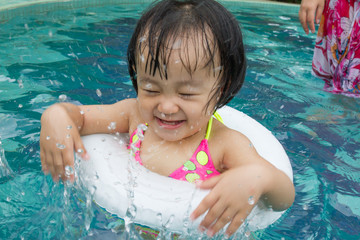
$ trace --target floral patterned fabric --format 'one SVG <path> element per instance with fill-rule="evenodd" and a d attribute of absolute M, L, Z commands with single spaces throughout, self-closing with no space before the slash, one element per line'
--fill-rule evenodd
<path fill-rule="evenodd" d="M 360 0 L 327 0 L 319 28 L 315 47 L 312 68 L 313 66 L 313 74 L 325 81 L 324 89 L 330 92 L 360 97 Z"/>

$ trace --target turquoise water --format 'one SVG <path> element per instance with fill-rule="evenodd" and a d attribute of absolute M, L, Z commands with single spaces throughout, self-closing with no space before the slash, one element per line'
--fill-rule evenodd
<path fill-rule="evenodd" d="M 130 4 L 88 8 L 74 8 L 33 13 L 22 18 L 18 17 L 0 21 L 0 136 L 4 153 L 0 155 L 0 174 L 5 177 L 0 177 L 0 239 L 125 239 L 122 222 L 80 199 L 86 200 L 86 195 L 79 186 L 56 184 L 42 174 L 39 157 L 39 145 L 40 117 L 44 109 L 66 97 L 66 101 L 85 104 L 110 103 L 135 95 L 127 73 L 126 56 L 127 44 L 137 19 L 144 5 Z M 249 65 L 245 85 L 230 105 L 254 118 L 271 130 L 284 146 L 291 160 L 294 172 L 294 181 L 297 193 L 294 205 L 276 223 L 264 230 L 252 234 L 259 239 L 358 239 L 360 235 L 360 130 L 360 100 L 328 93 L 322 90 L 323 82 L 310 75 L 314 36 L 305 36 L 298 21 L 296 9 L 281 6 L 270 7 L 259 4 L 226 3 L 226 6 L 233 12 L 243 28 Z M 8 167 L 1 165 L 6 157 Z M 13 171 L 9 174 L 4 170 L 9 168 Z"/>

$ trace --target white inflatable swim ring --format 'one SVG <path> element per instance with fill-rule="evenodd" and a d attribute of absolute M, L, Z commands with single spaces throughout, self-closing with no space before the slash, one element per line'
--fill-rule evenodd
<path fill-rule="evenodd" d="M 124 219 L 131 203 L 132 222 L 160 230 L 165 228 L 169 231 L 182 234 L 196 231 L 202 219 L 201 217 L 193 222 L 188 217 L 209 191 L 196 189 L 194 184 L 159 175 L 148 170 L 138 164 L 129 164 L 129 151 L 126 147 L 128 140 L 128 134 L 123 134 L 117 137 L 105 134 L 98 134 L 81 137 L 91 158 L 89 161 L 80 161 L 80 179 L 87 188 L 95 190 L 93 196 L 96 203 L 111 213 Z M 242 133 L 248 137 L 260 155 L 286 174 L 292 181 L 293 175 L 289 159 L 281 145 L 271 132 L 259 123 L 245 114 L 230 107 L 225 106 L 217 111 L 223 119 L 225 125 Z M 246 223 L 246 231 L 253 231 L 265 228 L 277 220 L 283 212 L 276 212 L 266 208 L 260 200 L 248 217 Z M 129 166 L 136 168 L 129 172 Z M 130 185 L 130 179 L 135 180 Z"/>

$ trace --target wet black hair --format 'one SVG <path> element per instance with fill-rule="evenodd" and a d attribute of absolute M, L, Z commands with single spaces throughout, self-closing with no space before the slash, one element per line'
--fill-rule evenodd
<path fill-rule="evenodd" d="M 147 57 L 145 65 L 145 71 L 153 75 L 158 71 L 161 77 L 167 78 L 166 66 L 169 60 L 172 47 L 177 39 L 186 37 L 202 45 L 204 54 L 200 54 L 207 59 L 196 59 L 196 62 L 205 63 L 204 65 L 200 65 L 190 66 L 190 59 L 181 59 L 184 66 L 190 74 L 198 67 L 204 67 L 211 66 L 215 74 L 219 76 L 217 83 L 211 94 L 210 100 L 207 105 L 207 108 L 212 100 L 216 101 L 215 110 L 227 104 L 236 94 L 240 89 L 244 81 L 246 69 L 246 60 L 241 31 L 238 23 L 234 16 L 219 3 L 214 0 L 164 0 L 154 2 L 143 14 L 139 20 L 133 34 L 128 47 L 128 63 L 130 77 L 136 91 L 138 91 L 137 80 L 137 63 L 139 63 L 139 57 L 145 49 L 148 51 L 145 55 Z M 220 70 L 216 74 L 214 69 Z M 199 54 L 195 55 L 199 58 Z"/>

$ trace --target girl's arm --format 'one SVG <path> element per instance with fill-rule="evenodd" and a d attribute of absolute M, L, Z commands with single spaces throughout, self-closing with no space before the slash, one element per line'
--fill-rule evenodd
<path fill-rule="evenodd" d="M 43 170 L 46 174 L 50 173 L 56 182 L 60 178 L 73 180 L 73 175 L 66 176 L 65 170 L 65 166 L 74 167 L 74 148 L 83 159 L 89 158 L 80 137 L 82 135 L 98 133 L 128 132 L 130 115 L 130 109 L 135 109 L 136 101 L 129 99 L 110 105 L 100 105 L 78 106 L 68 103 L 62 103 L 53 105 L 44 112 L 41 118 L 40 147 L 40 156 Z"/>
<path fill-rule="evenodd" d="M 306 34 L 308 34 L 309 30 L 308 26 L 309 26 L 312 33 L 315 33 L 314 17 L 315 17 L 316 23 L 319 24 L 325 4 L 325 0 L 302 0 L 299 12 L 299 19 L 302 26 Z"/>
<path fill-rule="evenodd" d="M 276 211 L 284 210 L 291 206 L 294 200 L 295 193 L 293 184 L 287 175 L 259 156 L 249 140 L 245 137 L 239 134 L 226 134 L 220 138 L 224 140 L 220 143 L 225 150 L 224 162 L 222 163 L 228 168 L 225 172 L 200 184 L 199 187 L 205 189 L 211 189 L 211 191 L 202 201 L 192 214 L 190 218 L 195 219 L 207 211 L 206 215 L 200 225 L 200 229 L 207 229 L 207 235 L 212 236 L 229 223 L 230 223 L 225 233 L 230 236 L 237 230 L 244 221 L 258 201 L 262 199 L 267 206 L 271 207 Z M 232 143 L 236 143 L 236 148 Z"/>

